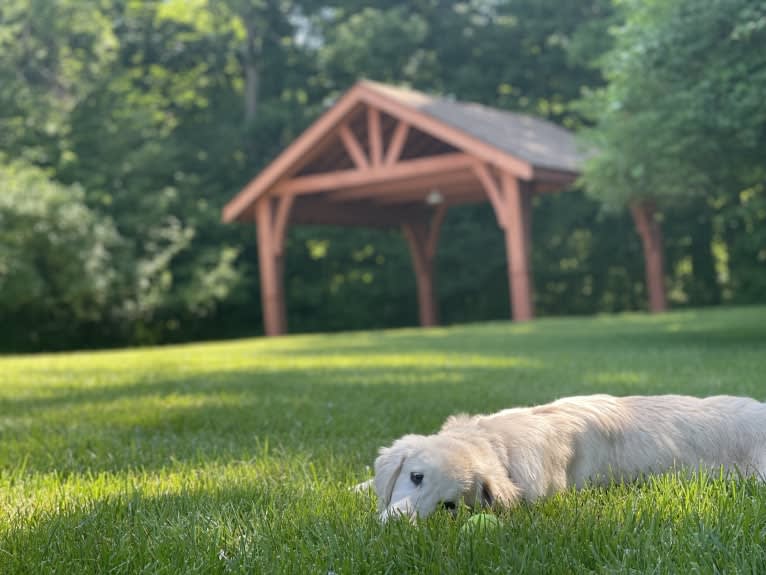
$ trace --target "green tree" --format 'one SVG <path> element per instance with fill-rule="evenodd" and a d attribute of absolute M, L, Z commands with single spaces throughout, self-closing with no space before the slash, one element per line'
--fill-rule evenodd
<path fill-rule="evenodd" d="M 83 189 L 63 186 L 52 181 L 42 170 L 17 162 L 0 165 L 0 321 L 4 344 L 22 348 L 43 343 L 48 346 L 56 345 L 55 339 L 77 338 L 80 328 L 109 320 L 115 291 L 120 279 L 117 268 L 122 241 L 112 222 L 85 206 Z"/>
<path fill-rule="evenodd" d="M 221 226 L 220 207 L 360 76 L 547 117 L 574 128 L 583 124 L 583 111 L 572 104 L 586 89 L 598 134 L 618 77 L 627 76 L 653 99 L 664 99 L 654 68 L 672 79 L 690 60 L 704 62 L 688 69 L 696 89 L 684 98 L 668 98 L 664 119 L 672 119 L 675 136 L 657 135 L 658 146 L 635 145 L 641 155 L 673 143 L 683 171 L 697 187 L 672 196 L 679 201 L 663 204 L 673 291 L 691 304 L 717 301 L 708 286 L 723 277 L 725 297 L 750 301 L 763 293 L 763 188 L 755 158 L 763 134 L 757 90 L 763 71 L 753 51 L 762 39 L 761 7 L 731 0 L 715 4 L 713 16 L 688 10 L 695 27 L 728 17 L 723 54 L 705 61 L 707 41 L 677 27 L 688 15 L 677 15 L 673 34 L 656 25 L 644 49 L 656 62 L 623 70 L 617 53 L 635 61 L 631 34 L 638 38 L 654 10 L 672 16 L 672 9 L 597 0 L 562 3 L 557 0 L 388 0 L 374 3 L 356 0 L 166 0 L 6 0 L 0 4 L 0 153 L 8 158 L 5 174 L 36 173 L 47 184 L 15 183 L 30 192 L 24 201 L 47 206 L 43 189 L 53 188 L 62 205 L 79 206 L 87 230 L 104 230 L 104 285 L 74 306 L 59 304 L 57 314 L 32 314 L 19 282 L 30 273 L 5 274 L 4 320 L 12 315 L 23 332 L 67 334 L 55 340 L 64 345 L 151 342 L 251 333 L 261 326 L 256 248 L 252 226 Z M 417 317 L 414 278 L 402 234 L 306 227 L 289 230 L 286 268 L 291 328 L 298 331 L 412 324 Z M 622 214 L 601 212 L 598 202 L 575 193 L 536 199 L 534 268 L 540 313 L 579 313 L 636 307 L 643 295 L 635 235 Z M 447 322 L 508 317 L 507 276 L 503 242 L 489 206 L 450 210 L 438 253 L 442 316 Z M 23 270 L 29 239 L 18 225 L 3 236 L 6 269 Z M 709 134 L 714 146 L 697 158 L 678 132 L 690 127 Z M 727 168 L 702 177 L 693 170 L 711 164 L 722 152 Z M 620 49 L 602 61 L 611 83 L 603 90 L 599 56 L 613 44 Z M 51 299 L 59 288 L 45 273 L 37 275 Z M 705 111 L 725 103 L 730 113 L 702 119 Z M 612 39 L 607 30 L 635 11 L 627 25 Z M 5 212 L 16 223 L 15 197 L 6 196 Z M 617 205 L 627 200 L 618 187 L 609 187 Z M 665 82 L 674 95 L 683 93 L 684 83 Z M 720 70 L 722 81 L 706 76 L 705 67 Z M 683 105 L 707 94 L 703 108 Z M 617 110 L 610 118 L 634 128 Z M 629 87 L 630 105 L 643 102 Z M 77 300 L 63 289 L 60 302 Z M 634 79 L 646 72 L 647 87 Z M 738 128 L 749 117 L 749 131 Z M 64 277 L 50 265 L 52 277 Z"/>
<path fill-rule="evenodd" d="M 117 44 L 107 13 L 98 9 L 95 3 L 76 0 L 64 0 L 54 3 L 43 0 L 8 0 L 0 3 L 0 116 L 0 149 L 25 157 L 38 164 L 53 165 L 69 155 L 68 139 L 70 134 L 67 118 L 72 109 L 86 96 L 91 88 L 115 61 Z"/>
<path fill-rule="evenodd" d="M 586 167 L 584 182 L 594 195 L 613 207 L 649 198 L 684 215 L 684 219 L 697 222 L 692 260 L 696 272 L 714 283 L 713 251 L 716 245 L 728 252 L 719 262 L 728 260 L 733 275 L 744 273 L 749 278 L 738 283 L 764 285 L 758 268 L 766 258 L 766 236 L 763 232 L 766 172 L 763 158 L 766 142 L 766 55 L 762 48 L 766 39 L 766 3 L 746 0 L 720 0 L 703 4 L 691 0 L 657 1 L 628 1 L 621 3 L 626 22 L 616 30 L 614 48 L 602 58 L 602 69 L 609 84 L 591 92 L 582 105 L 596 123 L 587 135 L 596 151 Z M 743 226 L 748 227 L 749 242 L 738 241 Z"/>

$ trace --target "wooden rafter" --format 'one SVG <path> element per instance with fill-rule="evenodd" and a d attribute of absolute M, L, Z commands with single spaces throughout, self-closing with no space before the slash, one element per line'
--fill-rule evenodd
<path fill-rule="evenodd" d="M 370 154 L 370 161 L 373 166 L 378 166 L 382 163 L 383 145 L 381 127 L 380 114 L 378 110 L 369 106 L 367 110 L 368 130 L 368 135 Z"/>
<path fill-rule="evenodd" d="M 339 133 L 342 142 L 349 156 L 352 160 L 357 169 L 366 169 L 369 165 L 363 149 L 347 123 L 344 123 L 340 128 Z"/>
<path fill-rule="evenodd" d="M 393 134 L 386 153 L 385 164 L 390 165 L 396 162 L 399 158 L 406 142 L 409 131 L 409 125 L 405 122 L 399 121 Z"/>

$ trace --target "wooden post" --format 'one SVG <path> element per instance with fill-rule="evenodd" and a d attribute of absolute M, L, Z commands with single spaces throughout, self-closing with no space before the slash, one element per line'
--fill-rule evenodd
<path fill-rule="evenodd" d="M 522 189 L 518 180 L 510 174 L 503 173 L 501 177 L 501 188 L 507 216 L 503 219 L 506 223 L 505 230 L 511 296 L 512 316 L 515 321 L 525 321 L 533 319 L 534 313 L 529 257 L 530 252 L 529 243 L 531 223 L 531 208 L 530 199 L 523 196 L 529 192 Z"/>
<path fill-rule="evenodd" d="M 402 229 L 409 246 L 417 283 L 420 324 L 424 327 L 430 327 L 439 325 L 439 320 L 434 271 L 434 262 L 440 229 L 446 213 L 446 205 L 440 205 L 435 211 L 429 222 L 407 222 L 402 225 Z"/>
<path fill-rule="evenodd" d="M 534 306 L 535 290 L 532 272 L 532 245 L 533 199 L 535 192 L 535 187 L 534 183 L 528 182 L 519 182 L 521 186 L 522 210 L 524 225 L 526 248 L 526 255 L 528 264 L 529 276 L 530 301 L 532 302 L 532 314 L 534 317 Z"/>
<path fill-rule="evenodd" d="M 667 303 L 664 282 L 664 261 L 662 232 L 655 215 L 656 208 L 652 201 L 639 202 L 631 205 L 631 210 L 634 221 L 642 241 L 644 256 L 646 281 L 649 298 L 649 310 L 653 313 L 658 313 L 667 310 Z"/>
<path fill-rule="evenodd" d="M 261 198 L 255 205 L 257 230 L 261 293 L 265 335 L 270 336 L 287 334 L 286 308 L 283 280 L 284 272 L 283 252 L 284 240 L 289 212 L 292 206 L 293 198 L 288 196 L 279 199 L 276 214 L 272 198 L 268 197 Z"/>
<path fill-rule="evenodd" d="M 516 322 L 534 319 L 533 287 L 530 268 L 532 208 L 531 198 L 533 191 L 531 185 L 523 185 L 515 177 L 502 171 L 499 185 L 490 167 L 482 163 L 478 163 L 473 166 L 474 172 L 490 200 L 495 212 L 498 223 L 505 233 L 512 317 Z"/>

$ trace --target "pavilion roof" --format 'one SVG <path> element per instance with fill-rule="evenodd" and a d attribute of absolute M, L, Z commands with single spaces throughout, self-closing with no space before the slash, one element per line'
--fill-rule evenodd
<path fill-rule="evenodd" d="M 321 176 L 344 175 L 338 182 L 360 182 L 346 178 L 354 167 L 369 170 L 368 183 L 404 177 L 404 162 L 399 172 L 394 171 L 387 158 L 379 165 L 365 166 L 367 159 L 380 158 L 381 150 L 372 151 L 370 141 L 383 142 L 396 140 L 397 127 L 408 126 L 396 155 L 414 170 L 418 160 L 442 158 L 441 166 L 446 163 L 445 177 L 452 166 L 450 158 L 470 158 L 513 175 L 521 181 L 535 182 L 538 190 L 555 190 L 571 184 L 576 179 L 585 156 L 578 148 L 573 133 L 543 119 L 427 94 L 413 90 L 370 81 L 363 79 L 346 92 L 236 195 L 223 209 L 223 219 L 227 222 L 251 219 L 256 201 L 264 194 L 284 192 L 286 183 L 331 181 Z M 325 187 L 303 187 L 304 192 L 322 195 L 330 191 Z M 370 108 L 377 114 L 376 134 L 370 134 Z M 349 148 L 348 140 L 355 140 L 357 144 Z"/>
<path fill-rule="evenodd" d="M 399 102 L 529 163 L 535 167 L 568 172 L 579 172 L 585 156 L 579 148 L 573 133 L 549 121 L 533 116 L 515 113 L 470 102 L 463 102 L 448 98 L 433 96 L 422 92 L 364 80 L 365 85 L 385 96 L 395 99 Z"/>

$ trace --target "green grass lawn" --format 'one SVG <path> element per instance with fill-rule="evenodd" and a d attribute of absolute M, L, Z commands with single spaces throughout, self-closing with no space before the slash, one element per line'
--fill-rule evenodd
<path fill-rule="evenodd" d="M 766 307 L 579 319 L 550 319 L 527 324 L 497 323 L 438 329 L 289 337 L 126 351 L 0 358 L 0 573 L 363 573 L 656 572 L 661 573 L 766 572 L 766 488 L 753 482 L 700 477 L 688 481 L 666 476 L 643 485 L 570 493 L 501 514 L 501 527 L 487 533 L 460 533 L 467 511 L 454 518 L 442 512 L 415 526 L 399 522 L 378 524 L 372 499 L 348 492 L 351 485 L 368 477 L 378 447 L 407 432 L 431 433 L 453 412 L 491 412 L 510 406 L 546 402 L 565 395 L 597 393 L 745 394 L 766 401 Z"/>

